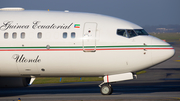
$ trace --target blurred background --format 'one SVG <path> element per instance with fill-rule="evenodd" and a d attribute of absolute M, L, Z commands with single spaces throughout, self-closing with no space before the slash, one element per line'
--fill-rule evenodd
<path fill-rule="evenodd" d="M 180 8 L 179 3 L 180 5 L 180 0 L 0 0 L 0 8 L 9 7 L 21 7 L 25 9 L 26 10 L 48 10 L 62 11 L 66 10 L 78 12 L 86 12 L 102 14 L 116 17 L 124 19 L 132 22 L 141 26 L 147 30 L 149 32 L 180 32 Z"/>

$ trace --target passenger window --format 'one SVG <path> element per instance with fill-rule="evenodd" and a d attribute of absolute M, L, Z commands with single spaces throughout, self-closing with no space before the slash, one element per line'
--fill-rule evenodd
<path fill-rule="evenodd" d="M 135 30 L 127 30 L 127 32 L 130 38 L 136 36 L 138 35 L 133 31 Z"/>
<path fill-rule="evenodd" d="M 15 31 L 12 35 L 12 38 L 15 39 L 17 38 L 17 33 Z"/>
<path fill-rule="evenodd" d="M 38 32 L 37 37 L 39 39 L 43 38 L 42 37 L 42 33 L 40 32 Z"/>
<path fill-rule="evenodd" d="M 25 37 L 25 32 L 22 32 L 21 35 L 21 39 L 24 39 Z"/>
<path fill-rule="evenodd" d="M 72 32 L 71 34 L 71 38 L 75 38 L 75 32 Z"/>
<path fill-rule="evenodd" d="M 4 38 L 7 39 L 8 37 L 8 33 L 6 31 L 4 34 Z"/>
<path fill-rule="evenodd" d="M 128 36 L 125 30 L 118 29 L 117 31 L 117 35 L 124 36 L 124 37 L 128 37 Z"/>
<path fill-rule="evenodd" d="M 64 32 L 63 34 L 63 38 L 67 38 L 67 32 Z"/>

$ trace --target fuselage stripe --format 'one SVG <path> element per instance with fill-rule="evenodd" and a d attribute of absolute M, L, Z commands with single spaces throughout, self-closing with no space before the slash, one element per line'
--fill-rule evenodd
<path fill-rule="evenodd" d="M 172 46 L 168 45 L 129 45 L 125 46 L 121 45 L 123 46 L 51 46 L 48 48 L 53 49 L 73 49 L 78 48 L 76 49 L 87 48 L 96 48 L 94 47 L 99 48 L 101 49 L 102 48 L 148 48 L 157 47 L 155 48 L 159 47 L 163 48 L 161 47 L 166 47 L 170 48 Z M 0 49 L 45 49 L 48 47 L 0 47 Z"/>
<path fill-rule="evenodd" d="M 91 49 L 87 49 L 85 48 L 84 50 L 98 50 L 96 51 L 100 50 L 98 51 L 103 50 L 164 50 L 175 49 L 173 48 L 162 48 L 156 47 L 158 48 L 101 48 Z M 0 49 L 0 51 L 83 51 L 83 49 L 84 48 L 79 49 L 75 49 L 71 48 L 73 49 Z"/>

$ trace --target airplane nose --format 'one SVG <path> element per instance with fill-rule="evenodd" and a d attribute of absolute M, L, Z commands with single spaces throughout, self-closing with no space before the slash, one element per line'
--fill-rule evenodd
<path fill-rule="evenodd" d="M 166 60 L 170 58 L 175 54 L 175 50 L 174 49 L 171 45 L 166 42 L 163 41 L 159 39 L 154 37 L 152 40 L 152 47 L 153 45 L 152 52 L 152 61 L 153 65 L 157 64 Z"/>

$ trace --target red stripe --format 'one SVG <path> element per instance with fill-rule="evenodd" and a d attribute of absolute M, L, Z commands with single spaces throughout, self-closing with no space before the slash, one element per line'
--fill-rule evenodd
<path fill-rule="evenodd" d="M 173 48 L 144 48 L 147 49 L 153 49 L 151 50 L 156 49 L 175 49 Z"/>
<path fill-rule="evenodd" d="M 80 28 L 80 26 L 76 26 L 73 28 Z"/>
<path fill-rule="evenodd" d="M 95 49 L 83 49 L 87 51 L 91 51 L 95 50 Z M 96 50 L 97 50 L 98 49 L 96 49 Z"/>
<path fill-rule="evenodd" d="M 83 49 L 0 49 L 0 51 L 83 51 Z M 143 49 L 150 50 L 164 50 L 175 49 L 173 48 L 109 48 L 107 49 L 84 49 L 87 50 L 145 50 Z"/>
<path fill-rule="evenodd" d="M 107 82 L 109 82 L 109 78 L 107 74 Z"/>
<path fill-rule="evenodd" d="M 107 49 L 95 49 L 98 50 L 143 50 L 145 48 L 109 48 Z"/>
<path fill-rule="evenodd" d="M 175 49 L 173 48 L 111 48 L 107 49 L 95 49 L 98 50 L 145 50 L 143 49 L 150 50 L 154 50 L 167 49 Z"/>

